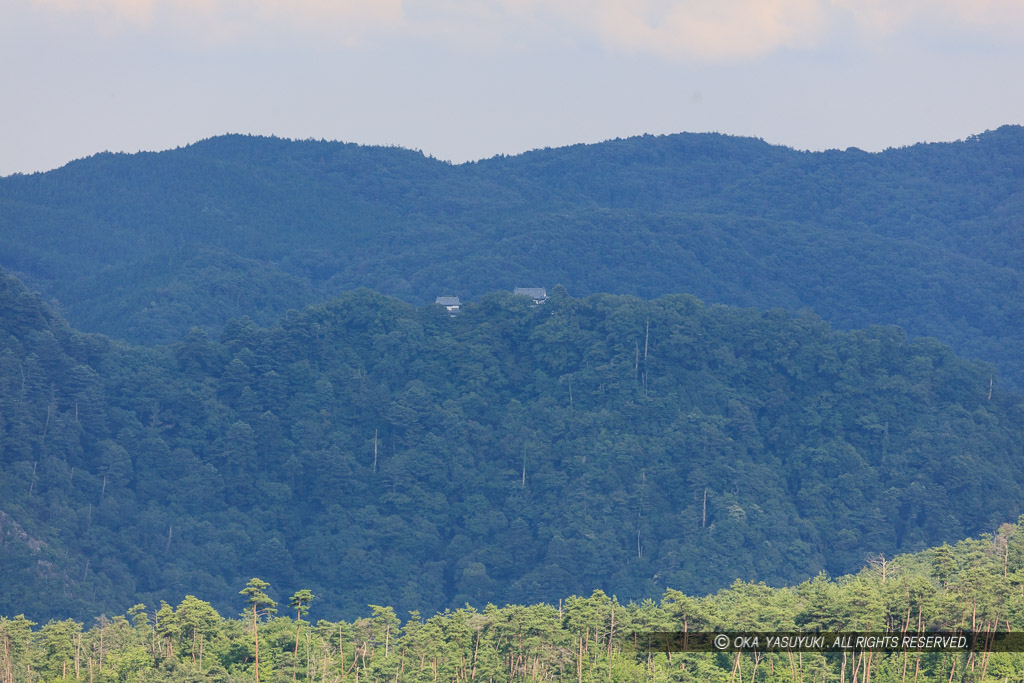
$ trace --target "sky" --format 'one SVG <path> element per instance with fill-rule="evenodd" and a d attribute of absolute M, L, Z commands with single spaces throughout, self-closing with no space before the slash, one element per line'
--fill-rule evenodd
<path fill-rule="evenodd" d="M 100 151 L 165 150 L 228 132 L 402 146 L 453 162 L 633 135 L 712 131 L 754 137 L 799 149 L 861 148 L 870 152 L 927 141 L 957 140 L 1006 124 L 1024 124 L 1024 0 L 0 0 L 0 175 L 48 170 Z"/>

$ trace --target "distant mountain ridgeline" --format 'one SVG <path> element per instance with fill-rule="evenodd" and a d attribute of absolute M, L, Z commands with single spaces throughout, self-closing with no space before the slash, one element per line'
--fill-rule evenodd
<path fill-rule="evenodd" d="M 48 173 L 0 178 L 0 262 L 38 289 L 78 327 L 139 343 L 171 343 L 196 324 L 216 335 L 228 319 L 245 315 L 265 326 L 294 309 L 363 286 L 419 304 L 447 292 L 471 299 L 492 291 L 561 282 L 575 295 L 610 291 L 649 298 L 686 291 L 707 301 L 754 307 L 810 308 L 841 329 L 896 323 L 913 336 L 934 336 L 963 354 L 996 363 L 1005 382 L 1024 387 L 1024 248 L 1018 234 L 1024 215 L 1024 128 L 1007 126 L 957 143 L 925 144 L 871 155 L 858 150 L 803 153 L 755 140 L 710 134 L 631 138 L 451 165 L 403 149 L 228 135 L 163 153 L 97 155 Z"/>
<path fill-rule="evenodd" d="M 78 616 L 195 592 L 229 613 L 245 580 L 258 575 L 284 590 L 311 588 L 328 618 L 357 614 L 368 604 L 391 604 L 401 613 L 499 602 L 526 603 L 601 589 L 624 600 L 659 596 L 666 586 L 701 594 L 740 579 L 794 584 L 823 570 L 836 574 L 859 568 L 869 554 L 910 551 L 993 529 L 1024 512 L 1024 410 L 1018 397 L 990 384 L 992 366 L 962 360 L 933 340 L 910 341 L 895 327 L 837 333 L 815 316 L 704 305 L 692 296 L 573 298 L 557 287 L 545 304 L 508 294 L 486 294 L 452 318 L 441 306 L 416 307 L 363 289 L 286 317 L 270 329 L 232 320 L 217 340 L 196 329 L 169 347 L 133 347 L 73 330 L 11 276 L 0 286 L 0 537 L 0 614 Z"/>

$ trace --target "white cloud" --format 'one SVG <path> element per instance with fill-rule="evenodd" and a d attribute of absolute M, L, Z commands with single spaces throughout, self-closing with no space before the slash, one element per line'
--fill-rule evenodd
<path fill-rule="evenodd" d="M 403 19 L 402 2 L 398 0 L 254 0 L 246 5 L 255 7 L 255 17 L 262 23 L 271 24 L 277 22 L 284 22 L 304 30 L 313 30 L 324 29 L 331 31 L 341 29 L 353 35 L 361 29 L 399 25 Z"/>
<path fill-rule="evenodd" d="M 30 0 L 34 6 L 66 13 L 95 15 L 108 26 L 152 28 L 170 27 L 214 41 L 232 41 L 249 37 L 261 38 L 269 33 L 290 33 L 320 41 L 358 42 L 368 34 L 400 25 L 403 21 L 402 0 Z"/>
<path fill-rule="evenodd" d="M 44 8 L 51 9 L 66 13 L 79 13 L 90 14 L 107 22 L 112 21 L 116 24 L 124 24 L 142 26 L 150 24 L 153 18 L 154 0 L 32 0 L 32 4 Z"/>
<path fill-rule="evenodd" d="M 812 48 L 832 41 L 850 22 L 862 37 L 870 40 L 890 38 L 905 33 L 950 37 L 969 35 L 997 40 L 1012 40 L 1016 45 L 1024 28 L 1024 0 L 496 0 L 510 15 L 558 25 L 573 32 L 594 35 L 609 48 L 705 61 L 728 61 L 761 56 L 783 48 Z"/>
<path fill-rule="evenodd" d="M 595 34 L 607 47 L 639 52 L 652 52 L 663 56 L 717 61 L 759 56 L 782 47 L 807 47 L 815 45 L 827 28 L 827 8 L 820 0 L 499 0 L 510 13 L 545 17 L 573 28 Z"/>
<path fill-rule="evenodd" d="M 597 41 L 611 51 L 650 53 L 673 59 L 719 62 L 756 58 L 784 48 L 809 49 L 828 43 L 848 23 L 867 39 L 890 38 L 908 32 L 947 35 L 969 34 L 1014 39 L 1024 30 L 1024 0 L 27 0 L 38 8 L 94 16 L 102 26 L 119 30 L 172 28 L 216 42 L 263 41 L 267 36 L 286 35 L 320 45 L 357 44 L 385 34 L 396 34 L 474 49 L 507 42 L 564 41 Z"/>
<path fill-rule="evenodd" d="M 1024 2 L 1016 0 L 831 0 L 832 4 L 848 11 L 865 30 L 877 34 L 889 34 L 920 25 L 942 26 L 948 29 L 980 31 L 996 35 L 1004 35 L 1012 31 L 1017 37 L 1024 26 Z"/>

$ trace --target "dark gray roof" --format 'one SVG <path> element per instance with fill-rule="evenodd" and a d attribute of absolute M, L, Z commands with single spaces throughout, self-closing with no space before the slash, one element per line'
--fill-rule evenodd
<path fill-rule="evenodd" d="M 547 299 L 546 288 L 530 288 L 516 287 L 514 290 L 514 294 L 519 295 L 525 295 L 535 299 Z"/>
<path fill-rule="evenodd" d="M 440 305 L 447 306 L 461 306 L 459 297 L 455 296 L 438 296 L 435 301 L 435 303 Z"/>
<path fill-rule="evenodd" d="M 548 299 L 548 291 L 542 287 L 518 287 L 511 293 L 516 294 L 522 294 L 537 299 Z"/>

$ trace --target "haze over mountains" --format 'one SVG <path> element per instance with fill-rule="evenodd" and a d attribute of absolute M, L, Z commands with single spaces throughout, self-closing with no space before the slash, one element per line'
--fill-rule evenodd
<path fill-rule="evenodd" d="M 0 178 L 0 263 L 55 301 L 75 326 L 140 343 L 174 343 L 194 324 L 215 333 L 231 318 L 246 315 L 270 325 L 287 311 L 361 285 L 420 304 L 446 292 L 467 298 L 519 286 L 564 284 L 573 295 L 607 292 L 652 297 L 685 291 L 712 302 L 761 307 L 809 308 L 842 329 L 896 323 L 912 335 L 935 336 L 964 355 L 994 362 L 1002 381 L 1024 387 L 1024 247 L 1020 235 L 1024 204 L 1024 128 L 1010 125 L 960 142 L 917 145 L 872 155 L 856 150 L 801 153 L 750 139 L 708 134 L 643 137 L 553 149 L 453 166 L 408 150 L 228 135 L 162 153 L 97 155 L 48 173 Z"/>
<path fill-rule="evenodd" d="M 327 616 L 360 614 L 369 603 L 427 612 L 491 601 L 530 602 L 605 589 L 625 600 L 659 595 L 667 586 L 699 594 L 744 578 L 780 584 L 859 569 L 868 555 L 910 551 L 994 529 L 1020 516 L 1024 494 L 1024 403 L 1012 387 L 1024 381 L 1021 222 L 1024 128 L 1006 127 L 959 143 L 923 145 L 871 155 L 856 150 L 810 154 L 718 134 L 643 137 L 452 166 L 407 150 L 230 135 L 155 155 L 98 155 L 49 173 L 0 179 L 0 539 L 0 613 L 29 609 L 36 617 L 89 614 L 196 592 L 226 611 L 250 576 L 266 578 L 285 591 L 312 588 Z M 548 285 L 552 297 L 541 306 L 507 292 L 514 286 Z M 456 318 L 429 302 L 444 292 L 470 301 Z"/>

